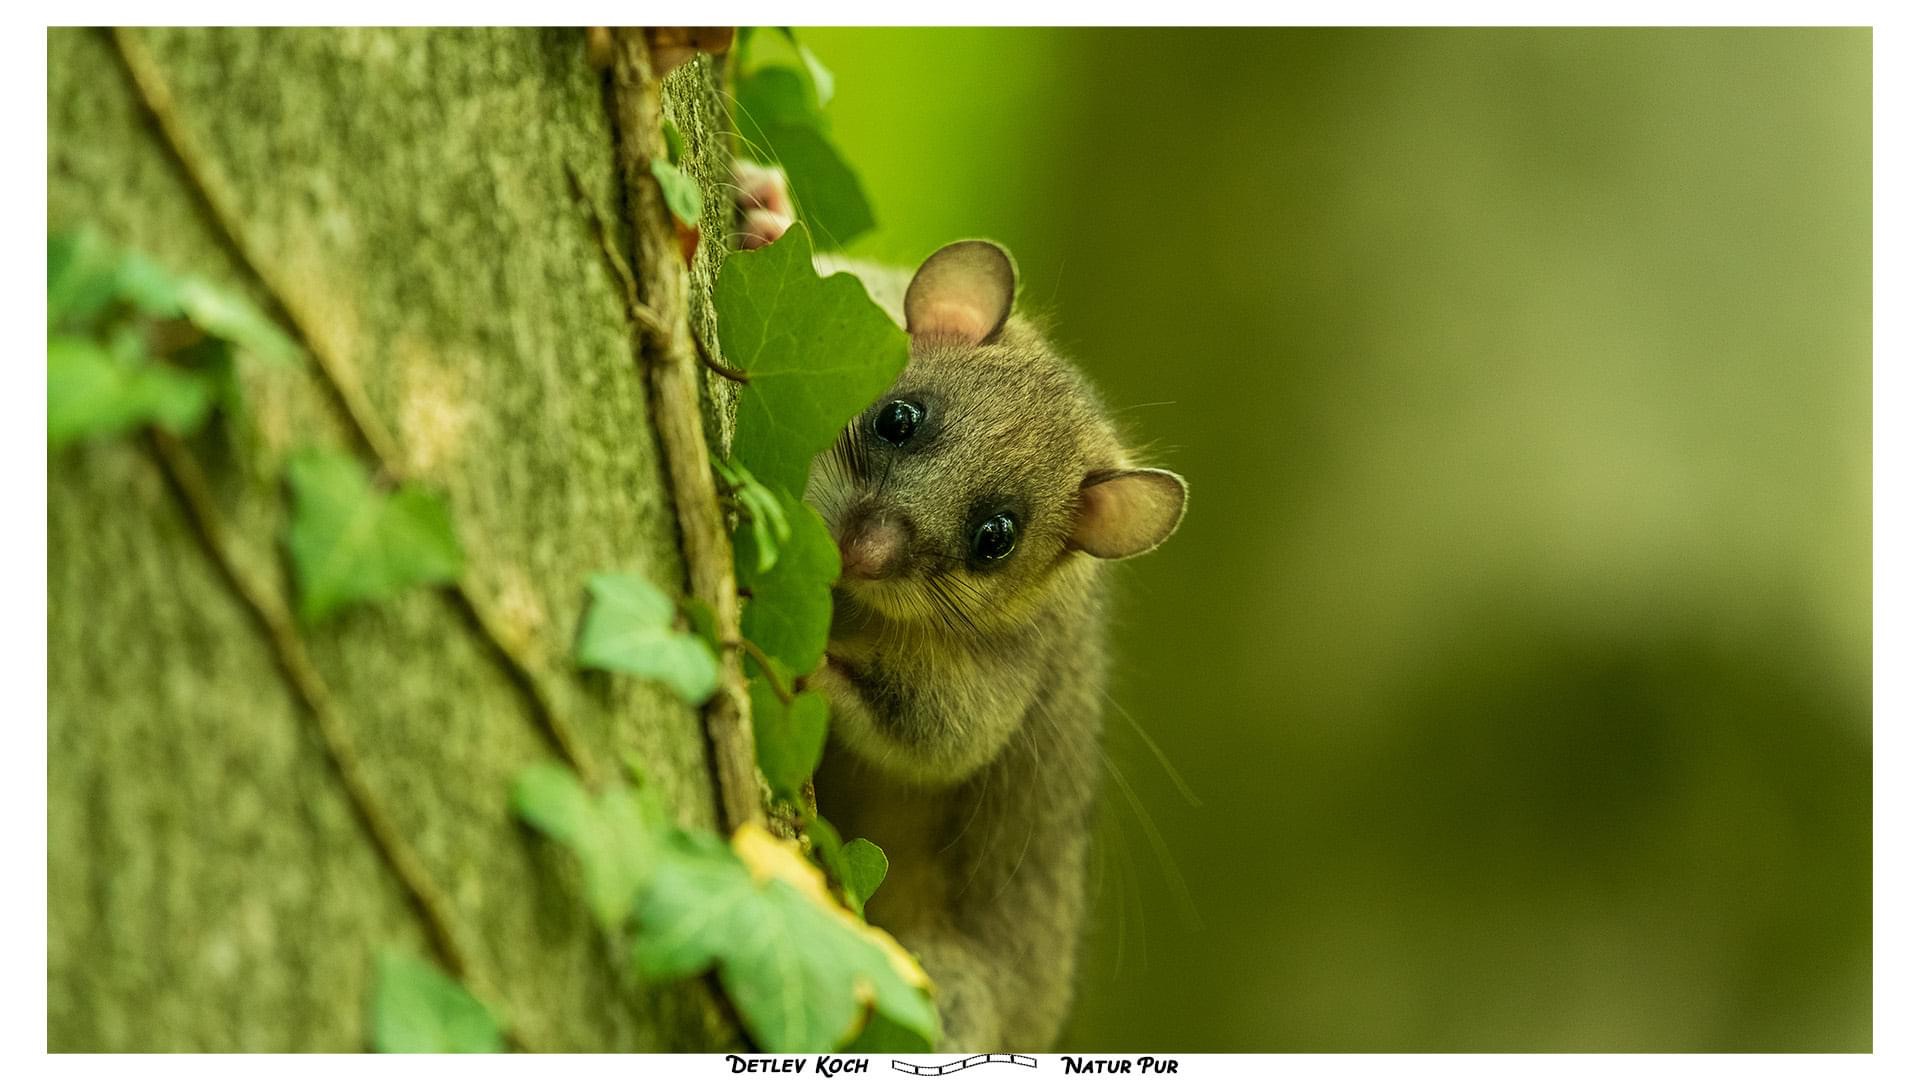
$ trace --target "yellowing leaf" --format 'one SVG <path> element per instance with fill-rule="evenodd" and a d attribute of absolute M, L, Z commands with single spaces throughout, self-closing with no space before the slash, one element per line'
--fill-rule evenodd
<path fill-rule="evenodd" d="M 602 921 L 631 915 L 633 967 L 649 979 L 683 978 L 714 968 L 756 1046 L 774 1052 L 826 1052 L 859 1037 L 869 1049 L 925 1050 L 938 1039 L 938 1019 L 925 973 L 890 937 L 858 920 L 828 892 L 824 878 L 797 853 L 755 825 L 738 832 L 732 845 L 710 832 L 681 830 L 666 823 L 665 815 L 618 785 L 595 797 L 566 768 L 543 764 L 521 774 L 513 799 L 522 818 L 575 851 L 587 873 L 589 894 Z"/>
<path fill-rule="evenodd" d="M 887 935 L 858 921 L 825 893 L 824 883 L 795 852 L 781 853 L 772 837 L 755 825 L 738 832 L 732 848 L 709 833 L 676 833 L 670 838 L 636 902 L 635 965 L 652 978 L 683 977 L 717 965 L 721 983 L 757 1046 L 775 1053 L 825 1052 L 843 1045 L 861 1032 L 870 1010 L 889 1018 L 894 1048 L 929 1048 L 937 1038 L 938 1024 L 925 974 Z M 748 869 L 750 856 L 760 872 Z"/>
<path fill-rule="evenodd" d="M 857 932 L 865 936 L 883 951 L 898 977 L 911 986 L 930 990 L 931 981 L 919 964 L 890 934 L 859 919 L 833 897 L 820 870 L 804 857 L 797 845 L 775 837 L 759 825 L 747 824 L 733 834 L 732 847 L 757 879 L 784 881 Z"/>

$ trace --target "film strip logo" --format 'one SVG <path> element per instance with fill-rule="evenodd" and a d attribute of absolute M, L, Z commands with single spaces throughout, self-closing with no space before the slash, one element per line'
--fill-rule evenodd
<path fill-rule="evenodd" d="M 1037 1059 L 1028 1055 L 997 1053 L 976 1055 L 937 1066 L 917 1065 L 895 1060 L 891 1063 L 894 1070 L 920 1076 L 938 1076 L 956 1073 L 974 1066 L 989 1063 L 1009 1063 L 1037 1069 Z"/>

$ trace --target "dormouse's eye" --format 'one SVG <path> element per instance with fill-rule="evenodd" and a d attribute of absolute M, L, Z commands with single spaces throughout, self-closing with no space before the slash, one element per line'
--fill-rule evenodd
<path fill-rule="evenodd" d="M 974 558 L 983 561 L 996 561 L 1004 558 L 1011 553 L 1015 546 L 1017 535 L 1016 523 L 1009 514 L 1000 513 L 987 518 L 976 527 L 972 540 L 972 551 Z"/>
<path fill-rule="evenodd" d="M 925 411 L 919 403 L 903 400 L 895 400 L 884 405 L 876 414 L 872 423 L 874 434 L 883 440 L 896 446 L 902 445 L 910 439 L 924 419 Z"/>

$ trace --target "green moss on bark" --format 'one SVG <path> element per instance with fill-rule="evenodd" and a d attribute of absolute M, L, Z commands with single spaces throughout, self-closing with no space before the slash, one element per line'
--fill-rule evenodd
<path fill-rule="evenodd" d="M 404 470 L 446 492 L 470 563 L 467 580 L 607 774 L 635 759 L 687 825 L 712 825 L 715 804 L 698 717 L 666 694 L 635 681 L 573 674 L 568 658 L 589 572 L 621 568 L 677 588 L 684 578 L 646 399 L 616 291 L 567 182 L 571 166 L 605 213 L 617 208 L 609 116 L 577 31 L 157 30 L 138 34 L 171 88 L 174 108 L 260 251 L 395 439 Z M 210 560 L 151 454 L 133 440 L 60 452 L 49 461 L 49 1044 L 60 1050 L 361 1050 L 375 951 L 393 943 L 428 954 L 422 919 L 375 847 L 258 625 Z M 571 869 L 510 818 L 507 785 L 523 766 L 553 755 L 532 702 L 447 592 L 424 590 L 334 619 L 305 635 L 380 802 L 449 901 L 472 957 L 530 1047 L 547 1051 L 708 1048 L 732 1037 L 702 985 L 636 986 L 571 891 Z M 268 297 L 230 250 L 142 109 L 108 36 L 87 30 L 49 33 L 49 228 L 87 224 L 162 261 Z M 250 438 L 221 422 L 193 441 L 239 563 L 284 590 L 282 462 L 310 444 L 357 448 L 326 386 L 312 369 L 252 383 Z M 710 216 L 722 213 L 725 152 L 713 66 L 702 60 L 672 77 L 669 106 L 692 148 Z M 702 250 L 695 280 L 699 324 L 718 254 Z"/>

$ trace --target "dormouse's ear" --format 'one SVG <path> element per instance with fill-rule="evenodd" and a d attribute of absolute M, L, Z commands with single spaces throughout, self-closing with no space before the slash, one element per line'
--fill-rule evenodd
<path fill-rule="evenodd" d="M 919 268 L 906 291 L 904 305 L 908 332 L 914 337 L 945 338 L 976 346 L 999 334 L 1012 308 L 1017 274 L 1008 252 L 990 241 L 970 240 L 949 244 L 928 257 Z"/>
<path fill-rule="evenodd" d="M 1103 559 L 1126 559 L 1152 550 L 1172 534 L 1184 515 L 1187 493 L 1185 481 L 1178 475 L 1161 469 L 1101 470 L 1089 473 L 1080 487 L 1078 509 L 1068 546 Z"/>

